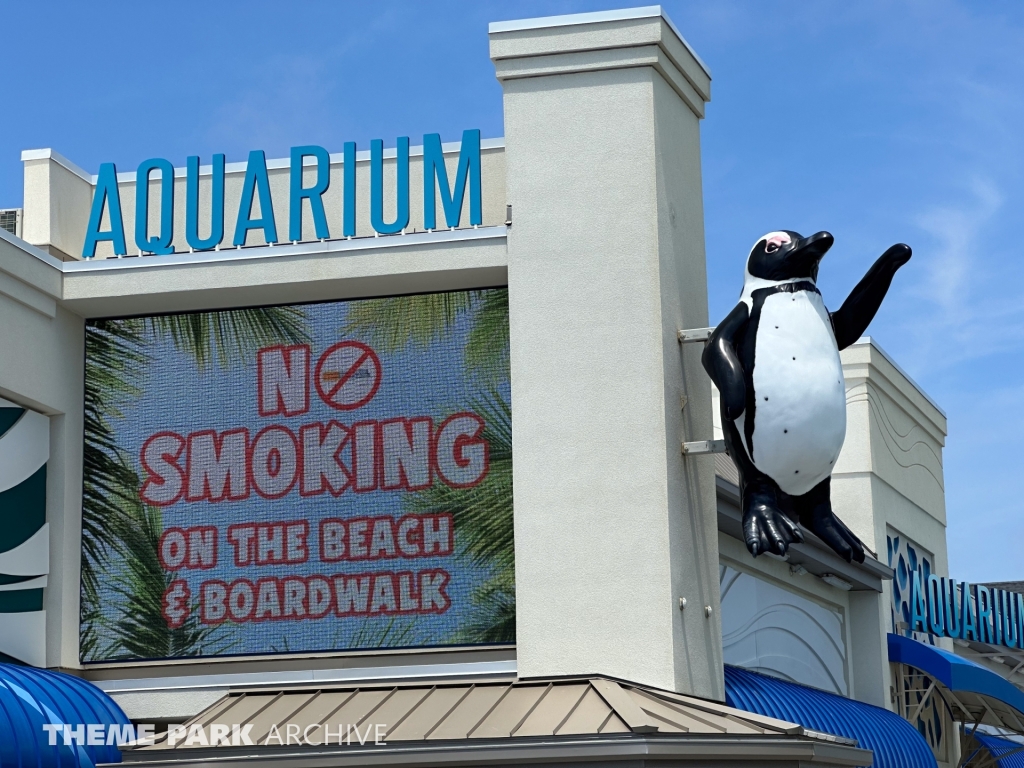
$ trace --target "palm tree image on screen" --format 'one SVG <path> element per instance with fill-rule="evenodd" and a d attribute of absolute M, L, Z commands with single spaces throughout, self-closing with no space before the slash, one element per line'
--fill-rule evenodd
<path fill-rule="evenodd" d="M 159 543 L 165 528 L 163 508 L 144 503 L 138 495 L 144 470 L 117 440 L 115 424 L 140 393 L 157 345 L 170 345 L 201 372 L 218 366 L 222 369 L 250 365 L 259 349 L 275 345 L 311 344 L 309 306 L 285 306 L 87 322 L 80 654 L 82 661 L 176 658 L 239 653 L 228 624 L 204 625 L 194 607 L 180 626 L 170 626 L 163 612 L 163 597 L 176 576 L 161 563 Z M 452 333 L 458 322 L 469 322 L 461 355 L 464 377 L 473 381 L 479 395 L 466 405 L 486 422 L 482 436 L 489 448 L 490 470 L 482 482 L 467 489 L 439 483 L 405 495 L 401 505 L 408 514 L 448 513 L 454 521 L 456 554 L 489 574 L 472 592 L 470 618 L 451 636 L 438 638 L 438 644 L 510 643 L 515 641 L 511 428 L 511 410 L 506 396 L 508 377 L 508 300 L 505 288 L 350 301 L 339 336 L 360 339 L 388 356 L 422 348 Z M 410 646 L 414 619 L 401 616 L 365 617 L 357 632 L 338 633 L 328 648 L 293 648 L 287 636 L 273 646 L 273 652 L 321 651 Z"/>

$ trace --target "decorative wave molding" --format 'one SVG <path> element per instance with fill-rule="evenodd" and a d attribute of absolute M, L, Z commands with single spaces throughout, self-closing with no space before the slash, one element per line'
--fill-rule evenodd
<path fill-rule="evenodd" d="M 724 565 L 720 569 L 720 577 L 724 659 L 726 663 L 847 696 L 847 656 L 843 615 L 798 594 Z"/>
<path fill-rule="evenodd" d="M 847 396 L 847 405 L 868 401 L 870 415 L 877 426 L 890 455 L 899 466 L 905 469 L 920 467 L 930 475 L 937 485 L 940 491 L 944 490 L 943 472 L 941 459 L 929 442 L 918 436 L 926 434 L 923 428 L 914 422 L 906 432 L 899 431 L 894 423 L 894 419 L 887 409 L 886 399 L 878 393 L 870 382 L 866 382 L 864 389 L 859 391 L 851 390 Z"/>
<path fill-rule="evenodd" d="M 25 482 L 48 462 L 49 454 L 49 423 L 47 417 L 32 411 L 18 408 L 21 414 L 15 423 L 0 435 L 0 493 L 7 491 Z M 0 400 L 0 408 L 9 411 L 15 410 L 12 405 Z"/>
<path fill-rule="evenodd" d="M 0 653 L 35 666 L 45 666 L 46 614 L 43 608 L 43 590 L 46 586 L 49 569 L 49 528 L 46 522 L 46 467 L 49 457 L 49 418 L 4 400 L 0 400 Z"/>

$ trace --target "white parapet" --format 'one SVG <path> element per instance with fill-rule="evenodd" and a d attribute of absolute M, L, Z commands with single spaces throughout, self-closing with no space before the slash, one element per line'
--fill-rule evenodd
<path fill-rule="evenodd" d="M 711 433 L 710 384 L 699 363 L 700 345 L 679 345 L 676 330 L 708 326 L 698 119 L 710 94 L 707 71 L 656 6 L 630 11 L 492 24 L 491 53 L 504 93 L 508 201 L 516 211 L 508 242 L 515 481 L 514 486 L 517 589 L 517 651 L 520 677 L 597 673 L 722 701 L 724 694 L 718 603 L 718 562 L 713 457 L 681 455 L 680 441 L 706 439 Z M 684 597 L 696 610 L 679 611 L 679 599 Z"/>

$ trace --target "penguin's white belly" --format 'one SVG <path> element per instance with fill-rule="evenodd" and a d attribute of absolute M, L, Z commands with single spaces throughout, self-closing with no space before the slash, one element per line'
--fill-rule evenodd
<path fill-rule="evenodd" d="M 830 320 L 820 295 L 813 292 L 801 291 L 794 293 L 778 292 L 767 297 L 762 307 L 756 336 L 753 381 L 755 398 L 752 460 L 756 467 L 774 480 L 789 495 L 805 494 L 831 474 L 844 442 L 846 427 L 846 396 L 841 363 Z"/>

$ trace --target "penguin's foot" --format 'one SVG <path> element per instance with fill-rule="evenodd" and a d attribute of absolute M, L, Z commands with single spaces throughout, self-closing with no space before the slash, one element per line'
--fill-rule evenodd
<path fill-rule="evenodd" d="M 865 546 L 834 513 L 829 505 L 819 505 L 814 509 L 810 527 L 813 532 L 848 562 L 855 561 L 862 564 L 865 559 Z"/>
<path fill-rule="evenodd" d="M 764 499 L 755 498 L 749 500 L 745 506 L 742 523 L 745 541 L 749 551 L 755 557 L 764 552 L 770 552 L 779 556 L 785 556 L 791 543 L 803 541 L 803 535 L 798 526 L 782 511 Z"/>

